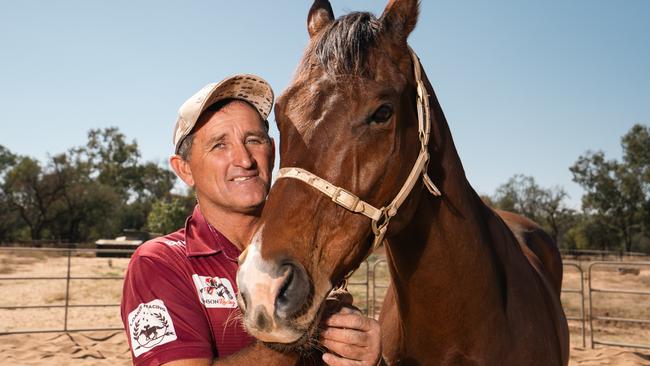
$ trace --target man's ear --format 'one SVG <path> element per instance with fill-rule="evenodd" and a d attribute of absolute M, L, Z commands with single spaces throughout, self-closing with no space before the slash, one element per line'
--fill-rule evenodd
<path fill-rule="evenodd" d="M 194 181 L 190 166 L 189 165 L 189 161 L 186 161 L 180 156 L 176 154 L 170 157 L 169 161 L 171 166 L 175 172 L 178 177 L 186 183 L 189 187 L 194 187 Z"/>

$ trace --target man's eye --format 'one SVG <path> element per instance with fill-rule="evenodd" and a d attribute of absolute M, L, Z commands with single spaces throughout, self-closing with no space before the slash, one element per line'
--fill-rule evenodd
<path fill-rule="evenodd" d="M 382 123 L 386 122 L 392 117 L 393 111 L 392 106 L 388 104 L 384 104 L 378 108 L 372 115 L 369 121 L 371 123 Z"/>
<path fill-rule="evenodd" d="M 213 147 L 213 149 L 221 149 L 225 148 L 226 144 L 224 143 L 216 143 Z"/>
<path fill-rule="evenodd" d="M 248 144 L 262 144 L 265 142 L 262 139 L 258 138 L 250 138 L 246 140 L 247 145 Z"/>

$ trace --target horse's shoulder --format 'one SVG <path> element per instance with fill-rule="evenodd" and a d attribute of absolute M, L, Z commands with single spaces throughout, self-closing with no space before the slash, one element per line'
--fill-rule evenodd
<path fill-rule="evenodd" d="M 528 260 L 532 263 L 536 258 L 540 262 L 558 294 L 559 294 L 561 287 L 563 272 L 561 257 L 559 250 L 555 242 L 549 234 L 537 223 L 524 216 L 504 210 L 494 209 L 496 213 L 504 222 L 513 234 L 517 240 Z"/>

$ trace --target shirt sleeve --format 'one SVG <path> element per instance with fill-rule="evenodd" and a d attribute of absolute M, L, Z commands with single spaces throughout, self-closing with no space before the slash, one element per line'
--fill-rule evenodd
<path fill-rule="evenodd" d="M 212 358 L 216 351 L 211 340 L 210 327 L 190 278 L 183 278 L 189 276 L 167 264 L 163 257 L 153 257 L 141 256 L 136 253 L 132 258 L 127 271 L 124 284 L 121 305 L 121 315 L 131 350 L 134 365 L 157 365 L 176 360 L 194 358 Z"/>

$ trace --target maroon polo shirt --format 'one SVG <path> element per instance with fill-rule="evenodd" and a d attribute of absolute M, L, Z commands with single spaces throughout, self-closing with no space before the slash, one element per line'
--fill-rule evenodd
<path fill-rule="evenodd" d="M 175 360 L 191 358 L 222 358 L 240 350 L 253 342 L 253 338 L 247 334 L 237 319 L 239 311 L 236 299 L 236 286 L 237 258 L 241 252 L 228 239 L 206 222 L 197 205 L 183 228 L 171 234 L 148 241 L 140 246 L 133 255 L 129 264 L 124 284 L 121 305 L 121 316 L 131 348 L 134 365 L 157 365 Z"/>

